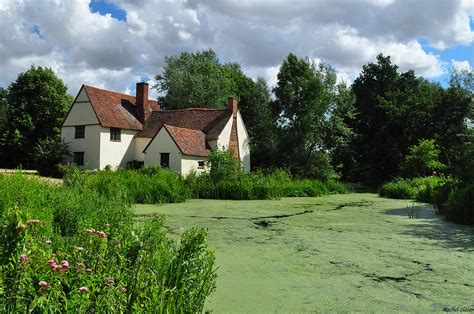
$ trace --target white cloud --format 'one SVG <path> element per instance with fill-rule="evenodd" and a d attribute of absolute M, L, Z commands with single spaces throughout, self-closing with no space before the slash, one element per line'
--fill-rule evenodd
<path fill-rule="evenodd" d="M 473 68 L 471 64 L 466 60 L 460 61 L 452 59 L 451 62 L 453 69 L 457 70 L 458 71 L 465 71 L 472 72 L 473 70 Z"/>
<path fill-rule="evenodd" d="M 392 56 L 392 60 L 403 70 L 414 68 L 417 74 L 431 78 L 443 75 L 446 67 L 438 55 L 427 53 L 420 44 L 421 39 L 425 40 L 433 47 L 444 49 L 460 44 L 469 45 L 474 41 L 474 34 L 470 28 L 469 17 L 474 15 L 474 0 L 431 1 L 389 0 L 351 1 L 313 0 L 286 1 L 242 0 L 198 1 L 194 0 L 170 2 L 158 1 L 110 0 L 126 11 L 127 21 L 119 21 L 108 14 L 104 16 L 89 11 L 89 0 L 66 1 L 0 0 L 0 86 L 6 86 L 32 64 L 52 67 L 68 85 L 73 95 L 83 83 L 125 92 L 134 93 L 134 84 L 143 77 L 152 77 L 161 70 L 165 56 L 175 55 L 185 50 L 190 51 L 213 48 L 223 62 L 231 61 L 240 63 L 246 73 L 253 77 L 262 76 L 273 87 L 282 60 L 291 52 L 328 63 L 338 71 L 338 80 L 352 81 L 357 75 L 363 64 L 374 61 L 379 52 Z"/>

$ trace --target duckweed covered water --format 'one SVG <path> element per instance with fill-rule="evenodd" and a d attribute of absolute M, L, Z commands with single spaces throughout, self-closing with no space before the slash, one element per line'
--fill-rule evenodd
<path fill-rule="evenodd" d="M 364 311 L 382 312 L 393 311 L 416 311 L 429 312 L 452 311 L 474 311 L 474 228 L 449 223 L 436 216 L 432 207 L 426 204 L 415 204 L 418 218 L 408 219 L 408 208 L 414 204 L 410 201 L 385 199 L 373 194 L 360 193 L 313 198 L 287 198 L 269 201 L 239 201 L 193 200 L 182 204 L 154 205 L 137 205 L 136 217 L 139 221 L 154 213 L 166 215 L 168 229 L 178 235 L 191 226 L 203 226 L 209 228 L 209 240 L 216 250 L 218 271 L 217 290 L 208 301 L 207 309 L 217 313 L 228 312 L 253 312 Z"/>

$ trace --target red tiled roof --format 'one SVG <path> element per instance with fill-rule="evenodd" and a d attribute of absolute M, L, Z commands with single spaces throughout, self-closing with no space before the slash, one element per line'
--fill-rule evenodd
<path fill-rule="evenodd" d="M 182 153 L 187 155 L 200 156 L 208 156 L 209 152 L 206 146 L 206 136 L 204 132 L 197 130 L 182 128 L 164 124 L 163 127 L 167 130 Z"/>
<path fill-rule="evenodd" d="M 143 130 L 136 135 L 138 137 L 154 137 L 164 124 L 171 126 L 187 129 L 202 131 L 206 136 L 207 140 L 217 139 L 222 130 L 232 114 L 229 110 L 225 109 L 188 108 L 190 109 L 153 111 L 143 126 Z"/>
<path fill-rule="evenodd" d="M 138 120 L 135 106 L 136 102 L 136 98 L 133 96 L 101 89 L 85 85 L 84 88 L 87 94 L 98 119 L 102 126 L 135 130 L 142 130 L 143 124 Z M 152 100 L 148 100 L 152 110 L 160 110 L 157 101 Z M 147 115 L 150 116 L 151 112 Z"/>

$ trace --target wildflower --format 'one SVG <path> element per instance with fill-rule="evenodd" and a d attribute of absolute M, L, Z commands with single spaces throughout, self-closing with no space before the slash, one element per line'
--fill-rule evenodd
<path fill-rule="evenodd" d="M 114 285 L 114 278 L 112 277 L 108 277 L 106 280 L 106 284 L 109 285 L 109 286 Z"/>
<path fill-rule="evenodd" d="M 46 288 L 51 288 L 51 286 L 45 281 L 40 281 L 38 284 L 38 286 Z"/>
<path fill-rule="evenodd" d="M 127 291 L 128 290 L 124 287 L 123 287 L 120 289 L 121 293 L 126 293 Z"/>
<path fill-rule="evenodd" d="M 77 247 L 76 249 L 79 251 L 83 251 L 85 249 L 82 247 Z"/>
<path fill-rule="evenodd" d="M 52 241 L 51 240 L 47 240 L 45 243 L 47 244 L 45 245 L 49 245 L 48 246 L 52 244 Z"/>
<path fill-rule="evenodd" d="M 80 287 L 78 290 L 79 293 L 87 292 L 90 290 L 86 287 Z"/>
<path fill-rule="evenodd" d="M 28 219 L 27 224 L 30 225 L 40 224 L 40 220 L 36 219 L 31 219 L 33 220 L 29 220 Z"/>
<path fill-rule="evenodd" d="M 56 262 L 52 259 L 50 259 L 49 258 L 48 263 L 50 266 Z"/>
<path fill-rule="evenodd" d="M 107 229 L 110 228 L 110 224 L 108 222 L 105 226 Z"/>
<path fill-rule="evenodd" d="M 87 234 L 91 235 L 96 233 L 95 229 L 87 229 L 86 232 Z"/>
<path fill-rule="evenodd" d="M 93 270 L 89 268 L 88 268 L 84 270 L 86 271 L 85 272 L 89 274 L 92 274 Z"/>
<path fill-rule="evenodd" d="M 25 263 L 29 262 L 29 257 L 26 255 L 21 255 L 19 259 L 20 259 L 20 262 Z"/>
<path fill-rule="evenodd" d="M 75 269 L 84 269 L 85 268 L 85 264 L 80 262 L 78 262 L 75 267 L 77 268 Z"/>
<path fill-rule="evenodd" d="M 61 270 L 62 268 L 63 267 L 59 265 L 54 262 L 53 263 L 49 265 L 51 266 L 51 271 L 54 272 L 57 270 Z"/>
<path fill-rule="evenodd" d="M 97 234 L 98 237 L 104 239 L 106 238 L 106 235 L 104 231 L 98 231 Z"/>
<path fill-rule="evenodd" d="M 19 232 L 23 232 L 26 228 L 27 227 L 23 224 L 19 224 L 21 225 L 18 225 L 17 230 L 18 228 Z"/>
<path fill-rule="evenodd" d="M 70 266 L 69 265 L 68 261 L 64 260 L 61 262 L 61 268 L 64 269 L 69 269 Z"/>
<path fill-rule="evenodd" d="M 52 255 L 51 253 L 51 257 L 52 259 L 56 258 L 56 254 L 53 253 Z"/>

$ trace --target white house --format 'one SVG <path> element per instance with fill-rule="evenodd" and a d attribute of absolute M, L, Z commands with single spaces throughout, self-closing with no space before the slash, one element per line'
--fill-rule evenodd
<path fill-rule="evenodd" d="M 75 99 L 63 123 L 61 136 L 67 142 L 73 155 L 68 161 L 89 169 L 102 169 L 108 165 L 114 168 L 126 166 L 128 162 L 136 160 L 147 165 L 160 165 L 184 175 L 193 170 L 200 172 L 204 170 L 204 161 L 212 149 L 229 149 L 233 155 L 239 157 L 245 171 L 250 171 L 250 159 L 249 138 L 241 115 L 237 107 L 237 99 L 229 98 L 227 109 L 192 108 L 177 110 L 161 110 L 157 102 L 148 98 L 148 83 L 137 83 L 137 97 L 83 85 Z"/>

